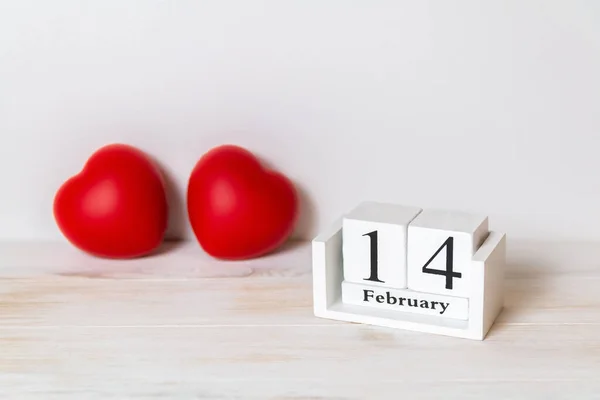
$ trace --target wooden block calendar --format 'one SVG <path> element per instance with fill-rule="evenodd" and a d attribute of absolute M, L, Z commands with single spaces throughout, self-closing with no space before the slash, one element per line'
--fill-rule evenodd
<path fill-rule="evenodd" d="M 419 207 L 373 202 L 363 202 L 333 223 L 331 227 L 312 240 L 314 314 L 318 317 L 480 340 L 484 338 L 503 307 L 506 234 L 489 230 L 488 216 L 451 210 L 435 209 L 423 209 Z"/>

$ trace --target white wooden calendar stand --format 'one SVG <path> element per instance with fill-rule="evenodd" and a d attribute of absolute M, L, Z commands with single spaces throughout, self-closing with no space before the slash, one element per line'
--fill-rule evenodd
<path fill-rule="evenodd" d="M 313 239 L 312 246 L 314 314 L 318 317 L 478 340 L 483 340 L 503 307 L 506 234 L 487 230 L 487 217 L 479 220 L 454 218 L 456 214 L 452 211 L 440 214 L 433 211 L 367 202 L 339 219 L 328 229 Z M 460 252 L 470 251 L 469 246 L 458 248 L 474 238 L 479 238 L 468 258 Z M 367 224 L 355 232 L 355 226 L 350 222 L 354 219 Z M 361 254 L 367 253 L 371 250 L 370 267 Z M 344 248 L 344 234 L 353 246 Z M 476 222 L 474 229 L 459 221 Z M 418 227 L 430 229 L 424 237 Z M 453 231 L 453 226 L 461 226 L 462 232 Z M 402 219 L 412 213 L 412 217 L 402 223 Z M 374 247 L 374 239 L 378 239 L 379 248 Z M 447 248 L 444 260 L 442 248 Z M 461 265 L 451 263 L 460 259 Z M 416 273 L 424 273 L 422 280 Z M 377 276 L 377 267 L 383 268 Z M 439 257 L 440 263 L 431 262 Z M 418 241 L 411 240 L 411 233 Z M 372 234 L 380 231 L 379 237 Z M 434 254 L 429 254 L 438 247 Z M 404 252 L 397 250 L 404 247 Z"/>

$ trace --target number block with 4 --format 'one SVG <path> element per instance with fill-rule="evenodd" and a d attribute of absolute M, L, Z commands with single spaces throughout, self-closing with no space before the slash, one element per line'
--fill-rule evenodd
<path fill-rule="evenodd" d="M 485 337 L 503 307 L 504 295 L 503 287 L 506 245 L 506 234 L 488 230 L 488 217 L 449 210 L 434 210 L 415 207 L 366 202 L 342 217 L 313 240 L 313 287 L 314 313 L 318 317 L 481 340 Z"/>
<path fill-rule="evenodd" d="M 465 297 L 469 295 L 471 281 L 470 277 L 473 256 L 489 234 L 488 227 L 488 220 L 486 216 L 448 210 L 428 209 L 419 214 L 411 223 L 408 229 L 408 287 L 415 291 Z"/>

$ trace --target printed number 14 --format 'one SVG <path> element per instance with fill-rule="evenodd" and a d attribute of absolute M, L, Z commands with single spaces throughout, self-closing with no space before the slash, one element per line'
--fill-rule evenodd
<path fill-rule="evenodd" d="M 453 237 L 448 237 L 448 239 L 439 247 L 422 268 L 422 272 L 435 275 L 441 275 L 446 277 L 445 288 L 451 290 L 453 289 L 453 278 L 461 278 L 463 274 L 453 271 L 453 246 L 454 242 Z M 364 236 L 368 236 L 370 240 L 370 276 L 363 280 L 384 283 L 386 283 L 378 278 L 378 235 L 376 230 L 362 235 Z M 445 246 L 446 250 L 446 270 L 439 270 L 428 268 L 429 265 L 441 251 Z"/>

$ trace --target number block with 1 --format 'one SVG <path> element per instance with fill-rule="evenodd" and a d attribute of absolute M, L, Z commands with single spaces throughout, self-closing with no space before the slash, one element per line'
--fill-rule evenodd
<path fill-rule="evenodd" d="M 394 288 L 406 288 L 407 266 L 407 231 L 409 223 L 421 212 L 421 208 L 374 202 L 363 202 L 343 218 L 343 265 L 344 279 L 348 282 L 363 283 Z"/>

